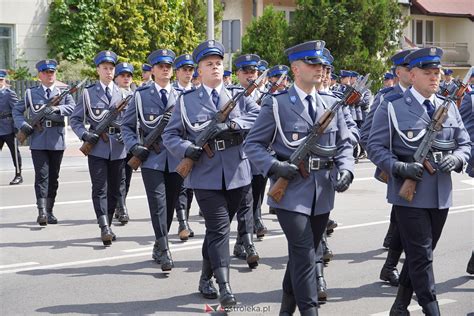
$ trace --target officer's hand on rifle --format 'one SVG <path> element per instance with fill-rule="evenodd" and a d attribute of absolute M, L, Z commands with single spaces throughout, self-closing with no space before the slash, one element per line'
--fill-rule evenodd
<path fill-rule="evenodd" d="M 442 161 L 439 165 L 439 169 L 443 172 L 447 173 L 453 171 L 460 171 L 463 166 L 463 160 L 458 157 L 452 154 L 449 154 L 444 157 Z"/>
<path fill-rule="evenodd" d="M 274 176 L 278 178 L 282 177 L 288 180 L 293 180 L 298 174 L 298 167 L 285 161 L 275 161 L 269 170 L 268 175 L 270 176 Z"/>
<path fill-rule="evenodd" d="M 210 129 L 209 134 L 209 138 L 211 139 L 216 137 L 222 133 L 231 129 L 230 126 L 230 122 L 226 123 L 220 123 L 216 124 Z"/>
<path fill-rule="evenodd" d="M 193 144 L 192 144 L 186 149 L 185 153 L 185 157 L 192 159 L 194 161 L 198 161 L 202 153 L 203 149 Z"/>
<path fill-rule="evenodd" d="M 398 177 L 404 179 L 408 178 L 417 181 L 421 181 L 423 176 L 424 168 L 422 164 L 417 162 L 409 163 L 398 161 L 394 163 L 393 170 L 393 174 Z"/>
<path fill-rule="evenodd" d="M 352 182 L 353 178 L 353 174 L 349 171 L 344 169 L 339 172 L 339 178 L 334 188 L 338 192 L 343 192 L 347 190 Z"/>
<path fill-rule="evenodd" d="M 99 139 L 99 135 L 91 131 L 87 131 L 85 132 L 84 132 L 81 138 L 82 138 L 82 140 L 88 143 L 96 145 Z"/>
<path fill-rule="evenodd" d="M 33 132 L 34 131 L 32 126 L 25 122 L 25 124 L 24 122 L 20 129 L 25 135 L 31 135 Z"/>
<path fill-rule="evenodd" d="M 141 161 L 145 161 L 148 157 L 150 152 L 149 151 L 147 148 L 137 143 L 132 147 L 130 151 L 134 156 L 138 157 Z"/>
<path fill-rule="evenodd" d="M 60 110 L 59 106 L 49 106 L 45 108 L 44 112 L 45 116 L 50 116 L 54 114 L 60 114 Z"/>

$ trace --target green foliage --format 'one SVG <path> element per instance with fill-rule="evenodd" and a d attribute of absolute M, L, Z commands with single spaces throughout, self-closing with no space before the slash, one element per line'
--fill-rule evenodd
<path fill-rule="evenodd" d="M 48 56 L 59 61 L 64 59 L 69 60 L 73 60 L 86 59 L 91 60 L 98 48 L 96 41 L 97 34 L 99 33 L 98 23 L 100 18 L 100 8 L 98 0 L 52 0 L 50 4 L 50 12 L 47 30 L 47 42 L 50 50 Z"/>
<path fill-rule="evenodd" d="M 262 16 L 252 21 L 248 26 L 245 34 L 242 39 L 242 53 L 255 53 L 268 62 L 270 66 L 281 64 L 287 64 L 288 62 L 283 50 L 287 47 L 288 29 L 288 24 L 285 18 L 284 12 L 279 12 L 274 10 L 273 6 L 266 6 Z"/>
<path fill-rule="evenodd" d="M 334 66 L 338 69 L 348 69 L 355 70 L 361 73 L 371 73 L 371 78 L 377 80 L 390 67 L 386 62 L 387 58 L 392 55 L 397 47 L 397 43 L 406 22 L 402 20 L 402 12 L 396 0 L 297 0 L 297 6 L 290 28 L 289 46 L 309 40 L 321 39 L 326 42 L 326 46 L 335 58 Z M 382 84 L 377 81 L 376 86 Z"/>
<path fill-rule="evenodd" d="M 72 81 L 84 78 L 89 76 L 89 79 L 93 79 L 97 78 L 97 74 L 96 69 L 92 67 L 87 63 L 83 61 L 73 61 L 63 60 L 58 64 L 57 79 L 64 82 L 67 81 Z"/>
<path fill-rule="evenodd" d="M 21 53 L 19 58 L 15 60 L 15 67 L 11 69 L 8 70 L 9 78 L 11 80 L 33 80 L 34 78 L 29 71 L 26 60 L 24 60 L 23 55 Z"/>
<path fill-rule="evenodd" d="M 198 36 L 198 42 L 206 41 L 207 37 L 206 35 L 207 25 L 207 0 L 185 0 L 186 5 L 191 13 L 191 18 L 194 29 Z M 222 21 L 223 17 L 223 7 L 221 1 L 214 1 L 214 23 L 215 27 L 214 31 L 216 40 L 220 35 L 220 29 L 219 27 Z"/>

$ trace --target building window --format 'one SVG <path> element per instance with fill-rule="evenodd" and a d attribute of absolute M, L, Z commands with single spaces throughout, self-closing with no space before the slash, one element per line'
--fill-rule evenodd
<path fill-rule="evenodd" d="M 433 45 L 434 39 L 434 20 L 412 20 L 412 34 L 413 42 L 417 45 L 421 46 L 428 45 Z"/>
<path fill-rule="evenodd" d="M 285 13 L 285 17 L 288 23 L 293 19 L 294 15 L 294 13 L 296 9 L 295 7 L 288 7 L 276 6 L 274 7 L 275 11 L 282 11 Z"/>
<path fill-rule="evenodd" d="M 0 69 L 12 68 L 13 50 L 13 26 L 9 25 L 0 25 Z"/>

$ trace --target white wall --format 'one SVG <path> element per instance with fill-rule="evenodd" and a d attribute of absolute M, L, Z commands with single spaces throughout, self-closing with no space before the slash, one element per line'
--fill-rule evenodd
<path fill-rule="evenodd" d="M 34 66 L 38 60 L 45 59 L 48 51 L 46 41 L 46 29 L 48 18 L 48 0 L 0 0 L 0 24 L 6 24 L 13 25 L 13 36 L 14 40 L 13 47 L 14 60 L 20 58 L 28 62 L 28 66 L 33 74 L 36 72 Z"/>

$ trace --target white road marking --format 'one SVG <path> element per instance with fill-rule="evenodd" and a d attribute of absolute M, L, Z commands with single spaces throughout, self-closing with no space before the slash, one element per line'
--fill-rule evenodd
<path fill-rule="evenodd" d="M 353 181 L 355 182 L 359 181 L 363 181 L 376 180 L 374 177 L 370 177 L 360 178 L 355 177 Z"/>
<path fill-rule="evenodd" d="M 438 303 L 439 306 L 457 302 L 456 300 L 448 299 L 440 299 L 439 298 Z M 413 304 L 408 307 L 408 310 L 411 312 L 423 309 L 417 304 Z M 386 311 L 378 313 L 372 314 L 370 315 L 372 316 L 387 316 L 389 315 L 389 311 Z"/>
<path fill-rule="evenodd" d="M 453 192 L 462 191 L 473 191 L 474 189 L 474 188 L 465 188 L 461 189 L 457 189 L 453 190 Z"/>
<path fill-rule="evenodd" d="M 5 189 L 9 188 L 13 189 L 17 188 L 28 187 L 33 188 L 34 186 L 34 184 L 32 183 L 30 184 L 12 185 L 6 185 L 0 186 L 0 189 Z M 61 181 L 60 184 L 61 186 L 67 184 L 87 183 L 91 183 L 90 178 L 89 180 L 73 181 Z"/>
<path fill-rule="evenodd" d="M 62 202 L 55 202 L 55 206 L 60 205 L 66 205 L 82 203 L 92 203 L 92 199 L 89 199 L 85 200 L 66 201 Z M 36 204 L 27 204 L 23 205 L 16 205 L 0 207 L 0 210 L 12 209 L 25 208 L 36 207 Z M 127 200 L 140 199 L 146 198 L 146 195 L 141 195 L 137 196 L 127 196 Z"/>
<path fill-rule="evenodd" d="M 474 179 L 470 179 L 466 180 L 462 180 L 461 182 L 466 184 L 474 186 Z"/>
<path fill-rule="evenodd" d="M 24 263 L 20 263 L 4 265 L 0 265 L 0 269 L 11 268 L 21 267 L 34 265 L 38 265 L 41 263 L 35 262 L 26 262 Z"/>

